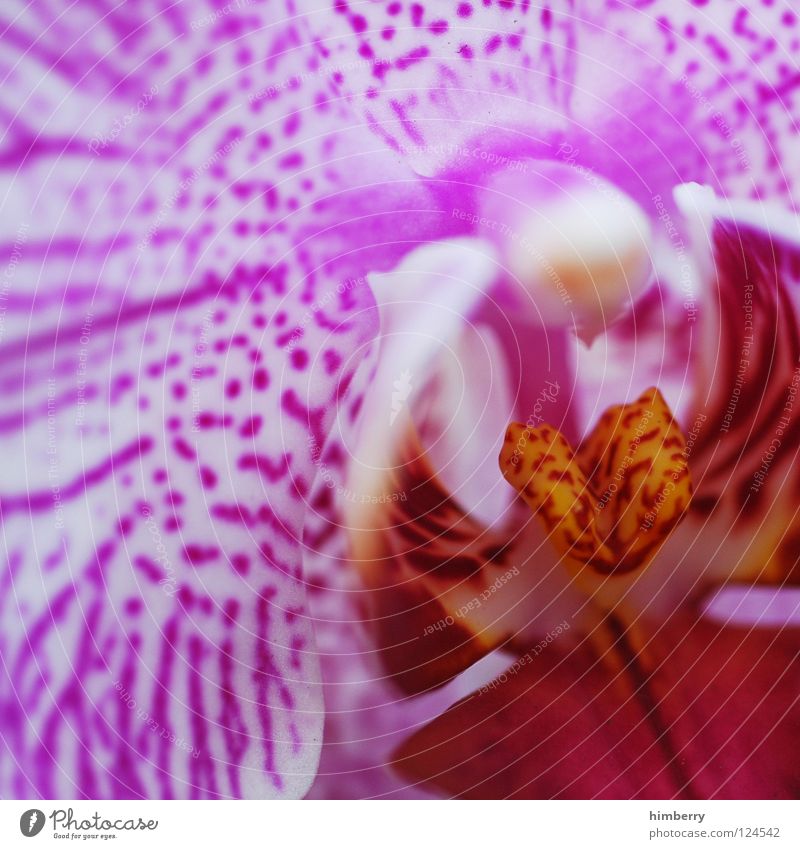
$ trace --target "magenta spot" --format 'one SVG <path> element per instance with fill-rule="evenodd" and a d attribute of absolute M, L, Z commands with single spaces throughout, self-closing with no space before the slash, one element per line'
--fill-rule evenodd
<path fill-rule="evenodd" d="M 290 137 L 296 134 L 300 126 L 301 121 L 299 112 L 293 112 L 286 120 L 284 124 L 283 130 L 285 137 Z"/>
<path fill-rule="evenodd" d="M 173 416 L 168 418 L 166 422 L 167 428 L 171 431 L 175 431 L 179 429 L 181 425 L 181 421 L 179 417 Z"/>
<path fill-rule="evenodd" d="M 232 419 L 230 415 L 220 416 L 208 411 L 203 411 L 196 416 L 196 423 L 199 428 L 206 430 L 218 427 L 227 427 L 232 423 Z"/>
<path fill-rule="evenodd" d="M 186 397 L 187 391 L 185 384 L 178 382 L 172 385 L 172 395 L 176 400 L 180 400 Z"/>
<path fill-rule="evenodd" d="M 155 470 L 153 474 L 153 478 L 154 482 L 160 484 L 164 483 L 167 479 L 167 474 L 166 469 L 160 468 Z"/>
<path fill-rule="evenodd" d="M 470 45 L 466 44 L 462 44 L 458 49 L 458 53 L 464 58 L 468 60 L 472 59 L 474 54 L 472 49 Z"/>
<path fill-rule="evenodd" d="M 111 389 L 110 398 L 112 404 L 117 402 L 118 398 L 128 389 L 134 385 L 134 380 L 131 374 L 121 374 L 113 381 Z"/>
<path fill-rule="evenodd" d="M 432 34 L 437 35 L 441 35 L 447 32 L 449 28 L 449 23 L 445 20 L 437 20 L 429 25 L 429 30 Z"/>
<path fill-rule="evenodd" d="M 142 600 L 138 598 L 130 598 L 125 601 L 124 610 L 127 615 L 135 616 L 142 612 L 143 606 Z"/>
<path fill-rule="evenodd" d="M 368 24 L 366 19 L 361 15 L 353 15 L 350 19 L 350 23 L 355 33 L 360 34 L 366 31 Z"/>
<path fill-rule="evenodd" d="M 394 37 L 395 33 L 395 28 L 390 26 L 386 26 L 381 32 L 381 36 L 384 40 L 389 41 Z"/>
<path fill-rule="evenodd" d="M 233 598 L 228 598 L 223 605 L 223 615 L 230 623 L 235 622 L 239 612 L 240 605 L 237 599 Z"/>
<path fill-rule="evenodd" d="M 243 575 L 247 574 L 250 568 L 250 561 L 248 555 L 241 553 L 236 553 L 231 556 L 231 563 L 234 569 L 238 574 Z"/>
<path fill-rule="evenodd" d="M 298 151 L 294 151 L 281 158 L 278 162 L 279 168 L 286 170 L 297 168 L 303 164 L 303 155 Z"/>
<path fill-rule="evenodd" d="M 468 3 L 459 3 L 459 5 L 457 8 L 457 12 L 458 16 L 465 19 L 470 17 L 473 12 L 472 6 Z"/>
<path fill-rule="evenodd" d="M 291 353 L 291 362 L 293 367 L 298 370 L 303 370 L 307 367 L 309 360 L 308 354 L 305 350 L 296 348 Z"/>
<path fill-rule="evenodd" d="M 490 55 L 498 50 L 502 43 L 502 39 L 500 35 L 495 34 L 487 40 L 485 47 L 485 54 Z"/>
<path fill-rule="evenodd" d="M 272 483 L 279 481 L 286 473 L 288 466 L 287 458 L 284 456 L 279 461 L 275 461 L 263 455 L 247 454 L 239 458 L 238 467 L 242 470 L 256 470 L 267 480 Z"/>
<path fill-rule="evenodd" d="M 399 14 L 402 10 L 402 4 L 399 2 L 392 2 L 386 7 L 387 14 L 391 16 L 395 16 Z"/>
<path fill-rule="evenodd" d="M 186 460 L 194 460 L 196 456 L 195 450 L 181 437 L 176 437 L 173 441 L 173 447 L 180 457 Z"/>
<path fill-rule="evenodd" d="M 405 70 L 408 68 L 421 61 L 429 55 L 429 49 L 425 46 L 420 46 L 410 51 L 396 60 L 396 67 L 401 70 Z M 393 105 L 396 101 L 392 101 Z"/>
<path fill-rule="evenodd" d="M 331 375 L 339 368 L 342 362 L 341 355 L 336 351 L 332 349 L 326 349 L 323 355 L 323 360 L 325 368 L 327 374 Z"/>
<path fill-rule="evenodd" d="M 215 487 L 217 483 L 217 475 L 212 469 L 206 466 L 201 466 L 199 471 L 201 482 L 204 488 L 211 489 Z"/>
<path fill-rule="evenodd" d="M 240 435 L 243 437 L 254 437 L 259 433 L 262 426 L 262 420 L 260 416 L 254 415 L 242 424 L 239 430 Z"/>
<path fill-rule="evenodd" d="M 172 490 L 168 490 L 164 495 L 164 502 L 169 506 L 175 507 L 184 504 L 185 499 L 182 493 Z"/>
<path fill-rule="evenodd" d="M 228 398 L 232 399 L 238 397 L 241 391 L 241 383 L 239 379 L 234 378 L 229 381 L 226 387 L 225 391 Z"/>
<path fill-rule="evenodd" d="M 253 387 L 258 391 L 263 391 L 269 386 L 269 375 L 266 369 L 260 368 L 254 371 L 253 376 Z"/>
<path fill-rule="evenodd" d="M 413 26 L 418 27 L 422 24 L 424 13 L 424 7 L 418 3 L 413 3 L 410 7 L 410 15 Z"/>
<path fill-rule="evenodd" d="M 186 610 L 191 610 L 194 605 L 194 595 L 189 587 L 185 585 L 182 585 L 177 592 L 177 599 Z"/>
<path fill-rule="evenodd" d="M 184 557 L 192 566 L 202 565 L 217 559 L 220 553 L 218 549 L 214 546 L 202 546 L 198 544 L 189 544 L 184 547 Z"/>

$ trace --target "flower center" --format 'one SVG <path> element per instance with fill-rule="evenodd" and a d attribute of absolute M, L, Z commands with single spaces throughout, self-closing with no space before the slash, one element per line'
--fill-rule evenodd
<path fill-rule="evenodd" d="M 534 173 L 503 172 L 497 175 L 487 185 L 482 203 L 483 218 L 504 263 L 546 324 L 575 326 L 583 340 L 589 343 L 623 312 L 627 305 L 639 296 L 651 280 L 650 229 L 647 217 L 634 201 L 605 180 L 577 165 L 532 162 L 528 169 Z"/>
<path fill-rule="evenodd" d="M 659 391 L 652 387 L 634 403 L 608 408 L 590 435 L 575 452 L 560 433 L 546 424 L 531 430 L 520 424 L 510 425 L 500 457 L 501 471 L 545 526 L 550 541 L 572 574 L 579 578 L 634 576 L 648 565 L 687 511 L 692 492 L 685 439 Z M 615 602 L 620 587 L 604 579 L 596 585 L 603 587 L 611 602 Z"/>

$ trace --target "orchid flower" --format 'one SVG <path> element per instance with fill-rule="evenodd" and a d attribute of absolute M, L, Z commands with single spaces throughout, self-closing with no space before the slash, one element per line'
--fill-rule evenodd
<path fill-rule="evenodd" d="M 781 0 L 747 8 L 728 4 L 463 2 L 155 3 L 23 5 L 3 11 L 5 265 L 0 295 L 5 474 L 0 489 L 3 552 L 0 793 L 23 798 L 191 798 L 335 796 L 647 797 L 796 796 L 792 750 L 798 722 L 797 420 L 800 242 L 792 161 L 798 20 Z"/>

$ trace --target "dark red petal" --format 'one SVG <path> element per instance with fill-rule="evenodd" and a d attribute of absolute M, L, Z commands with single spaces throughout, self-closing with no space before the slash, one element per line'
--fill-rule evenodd
<path fill-rule="evenodd" d="M 587 640 L 568 651 L 552 646 L 520 660 L 486 692 L 479 691 L 459 703 L 408 740 L 396 754 L 395 765 L 406 775 L 433 786 L 450 796 L 478 798 L 796 798 L 800 787 L 794 763 L 800 720 L 800 668 L 797 663 L 800 638 L 796 633 L 721 629 L 710 624 L 675 620 L 655 633 L 645 651 L 637 652 L 630 637 L 617 632 L 613 649 L 601 658 Z"/>

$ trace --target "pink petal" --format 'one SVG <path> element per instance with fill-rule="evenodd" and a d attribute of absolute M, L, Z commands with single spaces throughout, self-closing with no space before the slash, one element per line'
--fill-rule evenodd
<path fill-rule="evenodd" d="M 247 5 L 206 24 L 207 6 L 185 3 L 145 10 L 29 7 L 9 25 L 4 43 L 19 58 L 5 65 L 4 97 L 13 97 L 0 165 L 6 170 L 2 344 L 3 431 L 7 462 L 0 489 L 4 551 L 0 727 L 6 753 L 0 761 L 0 792 L 6 796 L 49 798 L 302 796 L 315 774 L 322 729 L 319 671 L 305 601 L 300 546 L 307 496 L 316 473 L 310 444 L 323 444 L 337 404 L 346 391 L 368 323 L 350 320 L 355 302 L 369 298 L 363 277 L 351 276 L 357 261 L 323 212 L 313 222 L 324 232 L 308 247 L 308 216 L 292 214 L 342 186 L 342 172 L 328 163 L 334 151 L 346 159 L 358 134 L 324 132 L 347 124 L 341 107 L 328 104 L 325 80 L 313 74 L 314 54 L 279 13 Z M 360 185 L 370 187 L 378 157 L 359 165 Z M 261 93 L 259 87 L 301 75 L 304 83 Z"/>
<path fill-rule="evenodd" d="M 777 628 L 800 625 L 800 589 L 791 587 L 779 588 L 752 586 L 730 586 L 720 590 L 707 600 L 703 613 L 706 617 L 721 624 L 734 624 L 740 626 L 754 626 L 764 628 Z"/>
<path fill-rule="evenodd" d="M 795 45 L 797 19 L 784 3 L 762 4 L 752 10 L 720 2 L 678 5 L 661 0 L 634 5 L 612 1 L 568 7 L 513 2 L 436 4 L 335 4 L 336 15 L 308 15 L 304 22 L 317 39 L 320 55 L 338 69 L 334 77 L 344 95 L 354 98 L 373 132 L 427 175 L 449 170 L 477 176 L 494 167 L 512 167 L 526 157 L 557 158 L 593 169 L 649 207 L 654 194 L 668 195 L 672 185 L 689 179 L 707 181 L 724 190 L 788 199 L 796 185 L 779 164 L 790 152 L 797 130 L 788 101 L 799 83 L 790 58 Z"/>

